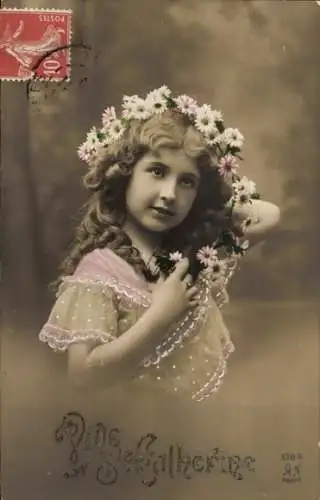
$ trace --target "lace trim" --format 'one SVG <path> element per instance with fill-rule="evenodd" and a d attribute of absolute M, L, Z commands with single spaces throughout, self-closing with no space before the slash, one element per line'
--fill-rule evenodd
<path fill-rule="evenodd" d="M 138 289 L 127 285 L 127 284 L 116 279 L 111 277 L 104 280 L 97 279 L 92 279 L 92 277 L 85 277 L 85 274 L 83 278 L 65 277 L 62 284 L 61 284 L 57 294 L 57 298 L 61 294 L 64 284 L 74 284 L 72 285 L 81 284 L 91 286 L 97 286 L 101 287 L 102 291 L 107 292 L 109 288 L 114 291 L 118 297 L 124 297 L 130 300 L 140 306 L 147 307 L 151 305 L 151 300 Z"/>
<path fill-rule="evenodd" d="M 183 348 L 183 341 L 194 333 L 201 321 L 203 321 L 208 312 L 208 308 L 207 304 L 209 296 L 209 289 L 207 285 L 200 292 L 200 302 L 203 304 L 195 311 L 190 311 L 178 324 L 174 329 L 169 331 L 169 335 L 159 344 L 155 347 L 153 352 L 149 356 L 145 358 L 142 364 L 146 368 L 152 365 L 157 364 L 164 358 L 168 356 L 178 347 Z M 82 284 L 90 286 L 100 286 L 103 291 L 107 291 L 106 287 L 116 292 L 119 298 L 124 297 L 141 306 L 146 307 L 150 306 L 151 300 L 138 290 L 127 285 L 112 278 L 105 280 L 94 279 L 84 277 L 82 278 L 66 277 L 59 290 L 57 296 L 61 295 L 62 289 L 64 284 Z"/>
<path fill-rule="evenodd" d="M 226 361 L 235 348 L 232 342 L 228 341 L 223 348 L 223 358 L 221 359 L 217 369 L 213 374 L 209 380 L 198 390 L 191 396 L 196 402 L 200 402 L 216 393 L 220 387 L 222 383 L 227 370 L 227 365 Z"/>
<path fill-rule="evenodd" d="M 65 351 L 72 343 L 91 340 L 100 341 L 104 343 L 107 343 L 115 339 L 115 336 L 110 333 L 106 333 L 100 330 L 96 329 L 90 329 L 73 331 L 55 326 L 55 325 L 47 323 L 43 328 L 39 335 L 39 340 L 46 343 L 55 351 Z"/>
<path fill-rule="evenodd" d="M 206 286 L 199 297 L 200 301 L 204 304 L 195 311 L 191 311 L 186 315 L 184 319 L 180 321 L 178 325 L 173 331 L 169 331 L 169 335 L 159 344 L 155 347 L 154 352 L 146 358 L 142 363 L 143 367 L 147 368 L 150 366 L 159 364 L 160 360 L 167 357 L 178 347 L 183 348 L 183 341 L 192 335 L 197 329 L 201 321 L 202 323 L 208 314 L 208 309 L 209 290 Z"/>
<path fill-rule="evenodd" d="M 239 261 L 240 260 L 236 257 L 231 257 L 226 260 L 226 264 L 227 270 L 223 285 L 222 287 L 217 290 L 215 294 L 213 293 L 214 298 L 219 308 L 221 308 L 225 305 L 229 303 L 229 296 L 227 292 L 226 288 L 230 280 L 238 267 Z"/>
<path fill-rule="evenodd" d="M 189 337 L 198 329 L 200 322 L 203 323 L 208 314 L 209 307 L 208 302 L 211 288 L 208 280 L 200 275 L 200 281 L 204 285 L 200 291 L 199 298 L 202 305 L 197 310 L 190 311 L 178 324 L 174 329 L 169 331 L 169 335 L 163 339 L 161 343 L 156 346 L 151 354 L 143 360 L 142 365 L 145 369 L 152 365 L 157 365 L 164 358 L 168 357 L 177 347 L 184 348 L 183 341 Z M 83 278 L 65 277 L 63 282 L 59 289 L 57 296 L 61 295 L 62 289 L 64 284 L 82 284 L 90 286 L 100 286 L 103 292 L 107 292 L 106 287 L 115 291 L 119 298 L 124 297 L 141 306 L 146 307 L 150 306 L 151 300 L 137 289 L 130 286 L 113 278 L 102 280 L 89 278 Z M 64 330 L 53 325 L 46 324 L 46 332 L 39 335 L 40 340 L 45 340 L 53 349 L 64 350 L 76 339 L 83 340 L 94 338 L 107 342 L 115 337 L 99 330 L 91 330 L 77 331 L 75 336 L 70 334 L 70 330 Z M 227 278 L 230 279 L 233 271 L 231 269 Z M 62 338 L 57 339 L 55 335 L 62 334 Z"/>

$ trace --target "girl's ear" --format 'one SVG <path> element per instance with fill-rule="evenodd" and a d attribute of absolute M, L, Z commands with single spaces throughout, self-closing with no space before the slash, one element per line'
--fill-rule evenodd
<path fill-rule="evenodd" d="M 108 167 L 104 174 L 105 179 L 115 179 L 121 177 L 127 177 L 131 175 L 132 169 L 129 165 L 121 164 L 120 162 L 116 162 Z"/>
<path fill-rule="evenodd" d="M 117 163 L 114 164 L 108 167 L 104 174 L 104 177 L 107 179 L 111 178 L 115 176 L 121 172 L 121 168 L 119 164 Z"/>

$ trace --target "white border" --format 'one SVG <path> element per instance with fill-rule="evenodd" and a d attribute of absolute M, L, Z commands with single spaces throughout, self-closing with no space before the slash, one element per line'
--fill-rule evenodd
<path fill-rule="evenodd" d="M 22 83 L 36 80 L 42 82 L 59 82 L 63 81 L 70 82 L 71 78 L 71 47 L 68 51 L 67 60 L 67 64 L 69 65 L 70 75 L 68 78 L 38 78 L 34 79 L 32 76 L 23 78 L 21 77 L 0 77 L 0 82 L 20 82 Z M 21 12 L 25 13 L 32 12 L 30 13 L 45 12 L 53 12 L 63 14 L 73 14 L 73 9 L 37 8 L 39 9 L 31 8 L 18 8 L 14 7 L 12 8 L 0 8 L 0 13 L 4 12 L 7 13 L 16 13 Z M 67 46 L 72 43 L 73 30 L 72 32 L 72 17 L 68 16 L 67 22 L 67 26 L 69 30 L 69 34 L 67 42 Z"/>
<path fill-rule="evenodd" d="M 66 13 L 71 13 L 74 11 L 71 9 L 63 9 L 47 8 L 49 9 L 43 8 L 37 8 L 39 9 L 33 8 L 18 8 L 14 7 L 10 8 L 3 7 L 5 8 L 0 8 L 0 12 L 3 12 L 7 11 L 8 13 L 13 12 L 45 12 L 43 11 L 52 12 L 56 12 Z"/>

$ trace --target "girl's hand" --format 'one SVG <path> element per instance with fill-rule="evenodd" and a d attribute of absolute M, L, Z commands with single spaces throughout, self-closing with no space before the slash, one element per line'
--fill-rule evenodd
<path fill-rule="evenodd" d="M 175 321 L 184 313 L 188 310 L 197 306 L 198 302 L 195 297 L 198 292 L 197 286 L 192 286 L 192 278 L 190 274 L 188 274 L 189 263 L 188 259 L 183 259 L 178 262 L 175 269 L 169 277 L 164 282 L 158 282 L 153 291 L 152 298 L 152 307 L 156 308 L 161 313 L 165 314 L 170 323 Z"/>

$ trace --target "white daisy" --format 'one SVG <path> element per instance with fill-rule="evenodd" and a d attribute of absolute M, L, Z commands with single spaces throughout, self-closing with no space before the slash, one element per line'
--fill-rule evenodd
<path fill-rule="evenodd" d="M 159 89 L 159 91 L 162 95 L 166 97 L 170 97 L 171 93 L 171 91 L 168 87 L 167 85 L 162 85 Z"/>
<path fill-rule="evenodd" d="M 251 198 L 250 194 L 243 192 L 240 191 L 235 193 L 233 198 L 236 205 L 244 205 L 250 202 Z"/>
<path fill-rule="evenodd" d="M 151 113 L 154 114 L 160 114 L 167 110 L 167 102 L 165 98 L 161 94 L 154 91 L 154 92 L 149 93 L 146 99 L 146 104 L 148 109 L 150 109 Z"/>
<path fill-rule="evenodd" d="M 202 133 L 207 136 L 208 140 L 212 140 L 214 135 L 218 134 L 218 130 L 215 123 L 214 116 L 213 112 L 210 106 L 205 104 L 197 109 L 196 114 L 195 121 L 194 123 L 196 128 Z"/>
<path fill-rule="evenodd" d="M 218 260 L 212 265 L 214 266 L 210 266 L 211 278 L 215 281 L 222 280 L 225 276 L 226 269 L 226 265 L 224 261 L 220 260 Z"/>
<path fill-rule="evenodd" d="M 87 134 L 86 139 L 86 143 L 88 147 L 88 148 L 92 148 L 96 147 L 99 142 L 98 133 L 98 131 L 96 127 L 95 126 L 91 128 L 91 129 Z"/>
<path fill-rule="evenodd" d="M 136 95 L 132 95 L 134 96 L 124 96 L 123 99 L 122 106 L 123 110 L 122 113 L 122 117 L 128 120 L 133 119 L 134 117 L 134 111 L 137 103 L 141 99 Z"/>
<path fill-rule="evenodd" d="M 124 127 L 120 120 L 117 119 L 112 122 L 111 123 L 108 129 L 108 133 L 109 135 L 114 141 L 118 139 L 123 135 L 124 131 Z"/>
<path fill-rule="evenodd" d="M 215 122 L 221 122 L 219 123 L 223 122 L 223 116 L 222 112 L 217 110 L 213 110 L 212 112 L 212 116 Z"/>
<path fill-rule="evenodd" d="M 240 180 L 233 183 L 233 187 L 236 192 L 239 193 L 247 194 L 251 196 L 252 195 L 256 192 L 256 183 L 250 180 L 245 176 L 243 176 Z"/>
<path fill-rule="evenodd" d="M 182 253 L 178 251 L 174 251 L 176 252 L 169 253 L 169 259 L 174 262 L 179 262 L 183 257 Z"/>
<path fill-rule="evenodd" d="M 215 285 L 223 286 L 225 281 L 226 269 L 226 265 L 224 261 L 222 260 L 217 259 L 213 264 L 214 265 L 206 267 L 203 271 L 204 275 L 211 281 L 215 283 Z"/>
<path fill-rule="evenodd" d="M 217 134 L 213 141 L 214 145 L 220 146 L 219 147 L 222 151 L 226 149 L 227 145 L 226 138 L 223 133 L 218 133 L 220 134 Z"/>
<path fill-rule="evenodd" d="M 147 98 L 149 97 L 153 97 L 157 99 L 160 98 L 164 99 L 168 98 L 171 94 L 171 90 L 165 85 L 164 85 L 157 89 L 155 89 L 147 94 Z"/>
<path fill-rule="evenodd" d="M 195 114 L 198 108 L 198 105 L 196 100 L 186 95 L 181 95 L 174 99 L 174 100 L 180 112 L 189 116 Z"/>
<path fill-rule="evenodd" d="M 231 147 L 241 149 L 243 145 L 244 141 L 244 137 L 243 136 L 238 129 L 228 128 L 223 132 L 224 139 L 227 145 Z"/>
<path fill-rule="evenodd" d="M 127 104 L 129 105 L 136 102 L 137 99 L 139 99 L 139 97 L 138 95 L 134 95 L 130 96 L 124 95 L 122 101 L 123 99 L 123 104 Z"/>
<path fill-rule="evenodd" d="M 256 192 L 256 184 L 245 176 L 238 181 L 232 184 L 233 189 L 234 193 L 234 200 L 236 204 L 240 204 L 242 205 L 251 202 L 252 195 Z"/>
<path fill-rule="evenodd" d="M 134 118 L 138 120 L 144 120 L 148 119 L 151 115 L 152 112 L 145 100 L 138 98 L 132 105 L 132 112 L 133 118 Z"/>
<path fill-rule="evenodd" d="M 213 128 L 212 131 L 204 133 L 204 136 L 206 144 L 211 147 L 215 145 L 215 140 L 217 133 L 218 135 L 218 130 L 215 128 Z"/>
<path fill-rule="evenodd" d="M 104 111 L 102 115 L 102 125 L 104 126 L 109 125 L 109 123 L 117 118 L 115 110 L 116 109 L 112 106 L 113 107 L 107 107 Z"/>
<path fill-rule="evenodd" d="M 218 259 L 217 254 L 217 250 L 208 245 L 205 246 L 199 249 L 196 255 L 197 258 L 200 262 L 201 263 L 207 267 L 212 267 Z"/>

